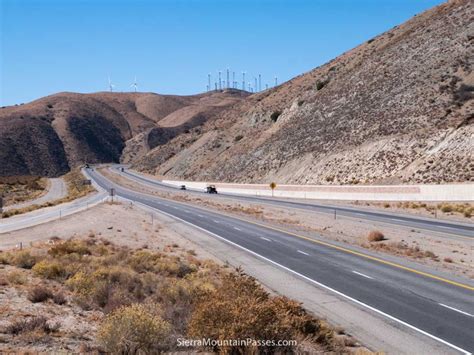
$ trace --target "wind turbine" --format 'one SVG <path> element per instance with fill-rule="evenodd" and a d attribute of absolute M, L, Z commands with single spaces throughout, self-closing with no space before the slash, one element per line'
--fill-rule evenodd
<path fill-rule="evenodd" d="M 137 88 L 138 86 L 136 76 L 135 77 L 133 84 L 132 84 L 129 86 L 134 88 L 134 92 L 136 93 L 137 92 Z"/>
<path fill-rule="evenodd" d="M 112 84 L 110 77 L 109 75 L 108 80 L 108 84 L 110 93 L 111 92 L 113 92 L 113 90 L 115 86 L 116 85 Z"/>

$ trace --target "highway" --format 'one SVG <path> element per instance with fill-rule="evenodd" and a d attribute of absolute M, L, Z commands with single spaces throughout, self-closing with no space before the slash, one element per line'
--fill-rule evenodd
<path fill-rule="evenodd" d="M 219 195 L 235 199 L 268 204 L 278 206 L 324 213 L 332 214 L 336 213 L 338 217 L 347 217 L 370 221 L 380 222 L 395 225 L 422 230 L 433 231 L 439 233 L 449 233 L 449 234 L 463 237 L 474 238 L 474 225 L 466 223 L 454 222 L 443 220 L 398 214 L 393 214 L 386 212 L 371 211 L 369 210 L 319 204 L 308 202 L 298 202 L 271 198 L 231 194 L 219 193 Z M 162 183 L 158 180 L 147 177 L 125 169 L 122 173 L 119 167 L 112 167 L 114 171 L 130 179 L 157 187 L 168 189 L 177 190 L 176 187 Z M 189 190 L 191 193 L 203 194 L 206 192 L 195 190 Z"/>
<path fill-rule="evenodd" d="M 95 183 L 107 190 L 113 187 L 118 196 L 155 209 L 182 222 L 190 225 L 208 234 L 305 280 L 316 287 L 324 289 L 347 301 L 369 310 L 410 331 L 414 331 L 444 345 L 448 349 L 467 354 L 474 351 L 474 284 L 466 280 L 462 283 L 423 273 L 407 267 L 403 267 L 338 246 L 283 231 L 179 202 L 136 192 L 120 186 L 109 180 L 94 169 L 87 172 Z"/>

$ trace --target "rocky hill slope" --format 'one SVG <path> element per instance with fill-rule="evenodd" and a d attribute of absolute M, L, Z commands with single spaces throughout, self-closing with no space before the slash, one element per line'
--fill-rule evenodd
<path fill-rule="evenodd" d="M 231 90 L 227 92 L 185 96 L 160 95 L 149 93 L 101 93 L 89 94 L 61 93 L 43 98 L 27 104 L 0 108 L 0 176 L 23 175 L 57 176 L 66 172 L 71 168 L 87 162 L 92 163 L 128 161 L 138 148 L 141 155 L 172 137 L 192 127 L 199 126 L 221 110 L 243 99 L 247 95 L 241 92 Z M 168 118 L 173 112 L 188 109 L 188 117 L 179 119 L 173 127 L 173 117 Z M 165 120 L 165 128 L 159 128 L 161 120 Z"/>
<path fill-rule="evenodd" d="M 416 16 L 409 21 L 372 39 L 326 64 L 273 89 L 253 95 L 220 115 L 218 120 L 209 121 L 197 129 L 191 129 L 188 134 L 181 134 L 133 161 L 135 168 L 172 178 L 250 182 L 321 183 L 389 183 L 410 182 L 423 183 L 473 181 L 474 165 L 473 92 L 474 86 L 472 46 L 474 39 L 474 25 L 470 0 L 454 0 Z"/>

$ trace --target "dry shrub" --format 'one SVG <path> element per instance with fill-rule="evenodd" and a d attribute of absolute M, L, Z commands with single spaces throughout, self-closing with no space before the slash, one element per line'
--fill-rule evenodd
<path fill-rule="evenodd" d="M 424 254 L 424 256 L 429 258 L 436 259 L 438 258 L 436 254 L 434 252 L 430 251 L 425 251 Z"/>
<path fill-rule="evenodd" d="M 18 251 L 20 252 L 15 253 L 12 258 L 11 260 L 11 264 L 18 267 L 26 269 L 31 269 L 36 263 L 38 259 L 36 256 L 31 255 L 29 251 Z"/>
<path fill-rule="evenodd" d="M 385 240 L 385 237 L 383 233 L 377 230 L 373 230 L 375 231 L 370 231 L 367 237 L 368 241 L 371 242 L 376 242 Z"/>
<path fill-rule="evenodd" d="M 445 213 L 448 213 L 453 211 L 453 207 L 450 205 L 444 205 L 441 207 L 441 211 Z"/>
<path fill-rule="evenodd" d="M 47 334 L 56 332 L 59 328 L 59 324 L 50 324 L 47 319 L 43 316 L 36 316 L 27 320 L 23 319 L 16 321 L 10 324 L 6 328 L 6 333 L 8 334 L 17 335 L 23 333 L 35 331 L 41 331 Z"/>
<path fill-rule="evenodd" d="M 135 252 L 128 260 L 128 264 L 136 271 L 140 273 L 150 271 L 154 271 L 157 265 L 160 260 L 159 254 L 153 253 L 149 251 L 144 250 L 140 250 Z"/>
<path fill-rule="evenodd" d="M 47 288 L 43 286 L 34 286 L 28 290 L 27 299 L 34 303 L 42 302 L 45 302 L 53 297 L 53 293 Z"/>
<path fill-rule="evenodd" d="M 54 260 L 50 261 L 51 260 L 43 260 L 38 263 L 33 267 L 32 271 L 38 276 L 48 279 L 64 279 L 69 276 L 69 272 L 64 264 Z"/>
<path fill-rule="evenodd" d="M 73 240 L 69 240 L 62 243 L 58 243 L 49 249 L 48 254 L 55 257 L 70 254 L 86 255 L 90 255 L 91 253 L 86 243 L 82 241 Z"/>
<path fill-rule="evenodd" d="M 0 265 L 9 265 L 11 263 L 12 255 L 10 253 L 2 252 L 0 249 Z"/>
<path fill-rule="evenodd" d="M 135 304 L 133 305 L 119 308 L 105 318 L 100 327 L 98 334 L 98 339 L 108 353 L 116 354 L 157 353 L 167 347 L 169 341 L 168 336 L 171 329 L 168 323 L 159 316 L 156 311 L 158 307 L 155 305 L 144 306 L 144 305 Z"/>
<path fill-rule="evenodd" d="M 66 281 L 66 285 L 73 291 L 74 299 L 83 309 L 101 308 L 107 311 L 111 311 L 116 308 L 123 305 L 127 305 L 137 301 L 141 301 L 144 297 L 143 284 L 138 274 L 129 269 L 118 267 L 113 267 L 109 268 L 101 267 L 91 273 L 80 271 Z"/>
<path fill-rule="evenodd" d="M 62 292 L 58 292 L 58 293 L 53 294 L 52 299 L 55 304 L 59 305 L 63 305 L 67 303 L 67 300 L 65 296 Z"/>
<path fill-rule="evenodd" d="M 27 279 L 25 275 L 21 272 L 17 270 L 15 270 L 10 272 L 9 272 L 6 277 L 6 279 L 10 284 L 17 285 L 22 285 L 26 283 L 27 281 Z"/>
<path fill-rule="evenodd" d="M 235 274 L 228 274 L 223 277 L 222 284 L 213 292 L 208 292 L 201 296 L 192 314 L 188 328 L 188 336 L 195 338 L 209 338 L 213 340 L 238 339 L 258 339 L 269 340 L 310 339 L 318 342 L 322 345 L 329 345 L 333 336 L 332 331 L 323 326 L 318 320 L 313 318 L 297 303 L 283 297 L 273 298 L 252 278 L 241 273 Z M 249 353 L 257 350 L 243 346 L 237 346 L 215 347 L 214 351 L 226 353 Z M 271 352 L 277 350 L 269 344 L 258 348 L 259 352 Z M 286 352 L 294 350 L 290 345 L 286 348 L 278 347 L 279 351 Z"/>

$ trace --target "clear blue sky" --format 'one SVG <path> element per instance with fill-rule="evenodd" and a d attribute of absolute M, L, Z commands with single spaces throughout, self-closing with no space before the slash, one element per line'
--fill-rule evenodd
<path fill-rule="evenodd" d="M 140 91 L 176 94 L 190 94 L 205 91 L 208 71 L 216 76 L 218 71 L 228 67 L 236 71 L 241 82 L 241 70 L 247 70 L 249 79 L 262 72 L 263 82 L 273 83 L 273 77 L 277 75 L 280 83 L 320 65 L 349 49 L 443 1 L 436 0 L 209 0 L 114 0 L 0 0 L 1 45 L 0 60 L 0 105 L 9 105 L 25 102 L 60 91 L 93 92 L 106 90 L 108 74 L 116 86 L 116 91 L 131 91 L 130 85 L 136 74 Z"/>

